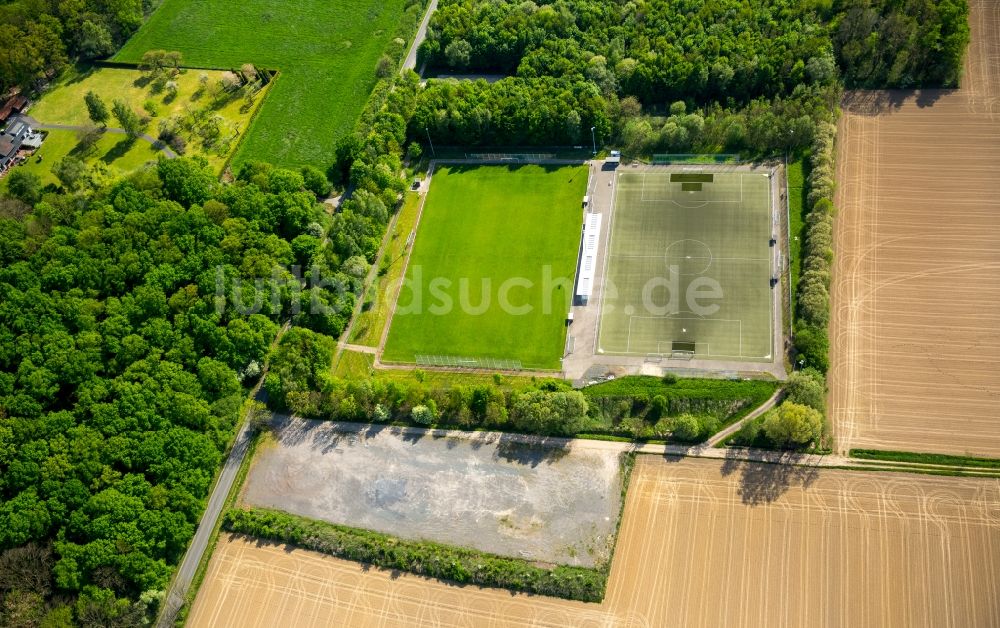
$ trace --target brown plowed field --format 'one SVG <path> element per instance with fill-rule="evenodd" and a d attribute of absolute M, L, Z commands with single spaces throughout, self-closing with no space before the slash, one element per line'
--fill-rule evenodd
<path fill-rule="evenodd" d="M 398 575 L 311 552 L 226 536 L 221 539 L 190 617 L 189 626 L 516 626 L 739 627 L 780 626 L 991 627 L 1000 625 L 1000 482 L 994 480 L 863 473 L 687 458 L 682 460 L 640 455 L 633 476 L 606 599 L 602 604 L 586 604 L 470 587 L 460 587 L 409 575 Z"/>
<path fill-rule="evenodd" d="M 839 449 L 870 448 L 980 455 L 1000 457 L 1000 1 L 970 0 L 972 35 L 962 89 L 953 91 L 893 92 L 858 92 L 847 94 L 839 133 L 836 255 L 832 295 L 830 411 Z"/>

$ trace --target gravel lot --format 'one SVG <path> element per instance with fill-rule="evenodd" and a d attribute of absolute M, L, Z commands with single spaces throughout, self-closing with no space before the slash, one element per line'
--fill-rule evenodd
<path fill-rule="evenodd" d="M 246 504 L 273 508 L 335 523 L 374 530 L 410 539 L 424 539 L 544 562 L 594 567 L 609 560 L 611 542 L 620 508 L 620 474 L 617 452 L 577 448 L 569 450 L 544 444 L 523 444 L 499 435 L 470 433 L 463 438 L 405 434 L 402 430 L 381 426 L 351 426 L 286 418 L 277 427 L 277 444 L 260 450 L 245 485 L 243 499 Z"/>

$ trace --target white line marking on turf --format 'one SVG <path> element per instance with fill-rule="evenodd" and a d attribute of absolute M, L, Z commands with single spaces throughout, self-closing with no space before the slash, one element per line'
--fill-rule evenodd
<path fill-rule="evenodd" d="M 631 353 L 630 344 L 631 333 L 632 321 L 633 317 L 630 316 L 629 320 L 627 340 L 626 351 Z"/>

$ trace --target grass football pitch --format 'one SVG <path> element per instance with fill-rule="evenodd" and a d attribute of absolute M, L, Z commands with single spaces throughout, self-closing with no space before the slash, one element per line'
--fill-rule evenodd
<path fill-rule="evenodd" d="M 151 48 L 182 51 L 185 67 L 232 69 L 248 63 L 282 72 L 233 160 L 237 164 L 250 160 L 262 160 L 284 166 L 308 164 L 323 166 L 332 162 L 336 137 L 352 129 L 376 81 L 375 64 L 390 43 L 404 14 L 404 0 L 302 0 L 291 5 L 260 0 L 165 0 L 138 33 L 132 37 L 115 57 L 116 61 L 135 63 Z"/>
<path fill-rule="evenodd" d="M 619 173 L 606 270 L 605 298 L 602 307 L 599 349 L 605 353 L 630 355 L 669 354 L 675 351 L 691 351 L 699 359 L 772 361 L 772 324 L 770 180 L 766 174 L 744 172 L 716 173 L 693 173 L 689 169 Z"/>
<path fill-rule="evenodd" d="M 559 369 L 565 340 L 565 318 L 570 306 L 583 216 L 581 205 L 588 181 L 587 166 L 440 166 L 434 173 L 383 356 L 386 361 L 414 362 L 418 354 L 476 358 L 519 360 L 524 368 Z"/>

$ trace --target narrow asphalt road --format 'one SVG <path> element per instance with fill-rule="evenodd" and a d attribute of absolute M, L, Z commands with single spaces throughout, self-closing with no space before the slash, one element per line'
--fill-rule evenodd
<path fill-rule="evenodd" d="M 44 130 L 61 130 L 78 131 L 88 129 L 89 127 L 78 125 L 50 124 L 38 121 L 31 117 L 23 114 L 20 119 L 32 128 Z M 172 159 L 178 157 L 174 151 L 151 136 L 147 134 L 143 134 L 138 137 L 156 147 L 168 157 Z M 105 127 L 101 130 L 108 133 L 124 135 L 126 134 L 125 130 L 120 128 Z"/>
<path fill-rule="evenodd" d="M 438 0 L 431 0 L 428 6 L 427 10 L 411 45 L 410 49 L 401 69 L 401 73 L 416 69 L 417 55 L 419 47 L 426 37 L 429 21 L 438 4 Z"/>
<path fill-rule="evenodd" d="M 169 628 L 174 626 L 177 614 L 182 607 L 198 567 L 207 548 L 240 468 L 246 456 L 252 437 L 250 422 L 244 417 L 232 447 L 208 499 L 206 507 L 194 536 L 171 582 L 166 595 L 156 624 L 158 628 Z M 260 388 L 268 372 L 269 364 L 265 364 L 258 382 L 252 392 L 252 397 L 259 400 L 261 395 Z M 290 326 L 287 322 L 280 330 L 272 344 L 272 349 Z"/>

